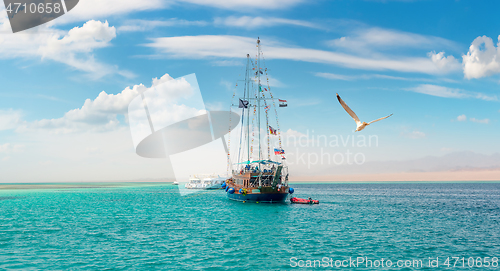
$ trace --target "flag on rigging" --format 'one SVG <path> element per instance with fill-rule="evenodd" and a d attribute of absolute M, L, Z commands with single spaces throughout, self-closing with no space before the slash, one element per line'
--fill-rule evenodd
<path fill-rule="evenodd" d="M 283 149 L 278 149 L 274 148 L 274 151 L 275 155 L 281 154 L 285 154 L 285 153 Z"/>
<path fill-rule="evenodd" d="M 287 101 L 285 100 L 278 99 L 280 103 L 279 106 L 280 107 L 287 107 Z"/>
<path fill-rule="evenodd" d="M 273 128 L 270 126 L 269 127 L 269 133 L 273 135 L 277 135 L 277 130 Z"/>
<path fill-rule="evenodd" d="M 245 100 L 239 99 L 239 108 L 248 108 L 248 104 L 249 102 Z"/>

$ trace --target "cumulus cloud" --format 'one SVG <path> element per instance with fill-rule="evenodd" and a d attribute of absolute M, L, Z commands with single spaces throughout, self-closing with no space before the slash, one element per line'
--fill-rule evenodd
<path fill-rule="evenodd" d="M 319 26 L 313 23 L 305 21 L 271 17 L 256 17 L 244 16 L 238 17 L 234 16 L 230 16 L 226 18 L 221 18 L 219 17 L 214 19 L 214 23 L 216 26 L 219 25 L 227 27 L 257 28 L 260 27 L 269 27 L 279 25 L 289 25 L 306 27 L 313 28 L 320 28 Z"/>
<path fill-rule="evenodd" d="M 493 74 L 500 73 L 500 51 L 498 46 L 500 45 L 500 35 L 499 38 L 499 43 L 495 46 L 492 39 L 486 36 L 480 36 L 475 39 L 472 43 L 467 54 L 462 56 L 463 58 L 463 69 L 465 78 L 469 79 L 478 78 L 489 76 Z"/>
<path fill-rule="evenodd" d="M 466 121 L 467 119 L 466 115 L 464 114 L 461 115 L 457 117 L 457 121 Z"/>
<path fill-rule="evenodd" d="M 135 152 L 132 125 L 125 125 L 120 115 L 124 115 L 125 122 L 132 124 L 134 119 L 129 107 L 135 100 L 139 100 L 143 113 L 145 109 L 144 103 L 148 106 L 152 124 L 159 125 L 184 119 L 186 115 L 207 113 L 203 110 L 193 111 L 193 100 L 204 106 L 198 86 L 193 84 L 194 74 L 175 79 L 166 74 L 159 78 L 154 78 L 150 86 L 140 84 L 126 88 L 116 94 L 101 93 L 94 99 L 87 99 L 81 107 L 69 111 L 59 118 L 34 121 L 24 121 L 14 117 L 14 127 L 19 126 L 16 130 L 15 141 L 0 142 L 0 181 L 63 181 L 116 180 L 143 180 L 151 178 L 173 178 L 174 174 L 170 163 L 164 160 L 140 159 Z M 197 156 L 211 161 L 203 166 L 212 166 L 216 161 L 223 160 L 222 168 L 224 172 L 227 159 L 219 140 L 220 149 L 205 149 L 203 154 Z M 187 162 L 182 165 L 191 165 L 185 169 L 192 172 L 192 164 Z M 217 150 L 222 154 L 218 159 L 213 158 Z M 198 123 L 188 122 L 190 128 Z M 24 155 L 15 155 L 19 151 L 24 151 Z M 4 114 L 0 114 L 0 121 L 4 120 Z M 158 130 L 163 127 L 155 126 Z M 144 100 L 138 99 L 145 96 Z M 233 132 L 234 136 L 240 135 Z"/>
<path fill-rule="evenodd" d="M 8 59 L 16 57 L 29 58 L 39 58 L 43 60 L 50 60 L 66 64 L 73 68 L 86 72 L 94 78 L 99 78 L 106 75 L 116 73 L 128 77 L 134 77 L 131 72 L 121 70 L 114 66 L 108 65 L 98 61 L 94 57 L 92 53 L 97 49 L 110 46 L 110 41 L 116 37 L 116 29 L 107 22 L 96 21 L 92 20 L 87 22 L 81 27 L 76 27 L 67 32 L 51 28 L 50 25 L 43 25 L 25 33 L 13 34 L 12 35 L 7 17 L 0 17 L 0 58 Z"/>
<path fill-rule="evenodd" d="M 49 59 L 64 63 L 75 68 L 89 73 L 98 78 L 111 73 L 117 73 L 123 76 L 129 77 L 133 77 L 132 73 L 119 70 L 115 67 L 101 63 L 95 60 L 91 52 L 96 49 L 106 47 L 110 45 L 110 41 L 116 37 L 116 29 L 107 22 L 103 23 L 99 21 L 92 20 L 87 22 L 81 27 L 76 27 L 70 30 L 64 37 L 60 38 L 53 36 L 43 45 L 39 49 L 43 59 Z"/>
<path fill-rule="evenodd" d="M 412 88 L 406 88 L 405 90 L 439 97 L 448 98 L 457 98 L 461 99 L 466 98 L 472 98 L 484 100 L 489 101 L 494 101 L 498 100 L 497 96 L 492 96 L 481 93 L 468 91 L 462 89 L 450 88 L 442 86 L 435 85 L 429 84 L 422 84 Z"/>
<path fill-rule="evenodd" d="M 426 57 L 379 57 L 375 58 L 371 57 L 364 57 L 336 52 L 305 48 L 294 47 L 274 41 L 270 39 L 266 39 L 263 43 L 265 54 L 267 59 L 283 59 L 319 63 L 324 63 L 342 66 L 356 69 L 379 70 L 391 70 L 401 72 L 417 72 L 429 74 L 435 74 L 441 71 L 431 59 Z M 245 58 L 247 53 L 255 51 L 255 39 L 246 37 L 236 36 L 212 35 L 203 35 L 199 36 L 186 36 L 155 38 L 147 46 L 157 49 L 160 54 L 164 54 L 171 57 L 196 58 Z"/>
<path fill-rule="evenodd" d="M 452 56 L 451 55 L 446 57 L 444 56 L 444 52 L 437 53 L 433 52 L 429 52 L 428 55 L 431 59 L 432 61 L 441 72 L 446 73 L 452 71 L 459 70 L 461 66 L 457 59 L 456 59 Z"/>
<path fill-rule="evenodd" d="M 109 131 L 117 128 L 120 123 L 118 119 L 118 115 L 126 115 L 130 102 L 141 93 L 157 87 L 164 88 L 166 87 L 164 83 L 171 80 L 175 85 L 176 80 L 166 74 L 160 78 L 153 78 L 151 87 L 148 88 L 142 84 L 136 85 L 126 88 L 118 94 L 108 94 L 103 91 L 93 100 L 87 99 L 81 108 L 71 110 L 65 113 L 63 117 L 54 119 L 44 119 L 31 122 L 26 122 L 16 130 L 19 132 L 23 132 L 40 129 L 47 130 L 57 133 L 69 133 L 85 131 Z M 175 100 L 182 93 L 182 89 L 171 86 L 168 99 Z M 151 101 L 151 106 L 155 102 L 160 102 L 165 100 L 165 96 L 162 101 Z M 173 114 L 163 114 L 167 117 Z"/>

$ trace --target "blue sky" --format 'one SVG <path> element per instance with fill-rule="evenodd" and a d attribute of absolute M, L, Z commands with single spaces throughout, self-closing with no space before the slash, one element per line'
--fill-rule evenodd
<path fill-rule="evenodd" d="M 168 74 L 175 78 L 195 72 L 206 106 L 215 109 L 227 109 L 236 80 L 241 78 L 247 52 L 255 56 L 255 39 L 260 36 L 274 94 L 289 101 L 289 108 L 280 111 L 281 129 L 292 133 L 352 136 L 356 125 L 336 101 L 335 92 L 339 94 L 363 121 L 369 121 L 393 113 L 392 117 L 368 127 L 360 133 L 379 136 L 379 146 L 361 149 L 368 161 L 407 160 L 433 155 L 439 156 L 458 151 L 471 151 L 488 155 L 497 152 L 500 114 L 499 94 L 500 72 L 497 18 L 498 3 L 494 1 L 287 1 L 280 0 L 260 1 L 185 0 L 118 1 L 81 0 L 78 6 L 64 16 L 31 30 L 15 34 L 11 33 L 4 8 L 0 9 L 0 172 L 0 181 L 31 181 L 43 175 L 43 180 L 88 180 L 158 178 L 166 175 L 161 162 L 135 157 L 124 115 L 128 100 L 111 94 L 119 94 L 128 87 L 141 84 L 150 87 L 153 79 Z M 92 103 L 103 90 L 110 98 L 98 105 L 85 107 L 86 100 Z M 80 108 L 78 118 L 68 117 L 67 112 Z M 137 165 L 138 172 L 122 170 L 128 165 Z M 309 169 L 301 169 L 300 174 L 307 174 Z M 314 172 L 321 172 L 322 167 L 318 166 Z"/>

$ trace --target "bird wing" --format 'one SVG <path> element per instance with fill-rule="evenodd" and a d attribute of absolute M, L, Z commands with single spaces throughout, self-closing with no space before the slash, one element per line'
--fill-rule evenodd
<path fill-rule="evenodd" d="M 361 123 L 358 117 L 348 106 L 340 97 L 337 93 L 338 102 L 339 101 L 342 106 L 350 116 L 354 119 L 357 124 Z"/>
<path fill-rule="evenodd" d="M 369 124 L 382 120 L 387 118 L 393 115 L 394 114 L 391 114 L 385 117 L 380 118 L 376 120 L 374 120 L 368 123 Z"/>

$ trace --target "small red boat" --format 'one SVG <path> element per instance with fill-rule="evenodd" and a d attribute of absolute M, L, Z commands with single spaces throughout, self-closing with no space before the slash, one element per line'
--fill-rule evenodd
<path fill-rule="evenodd" d="M 293 198 L 290 198 L 291 203 L 306 204 L 319 204 L 319 200 L 314 200 L 304 199 L 295 197 L 291 197 Z"/>

